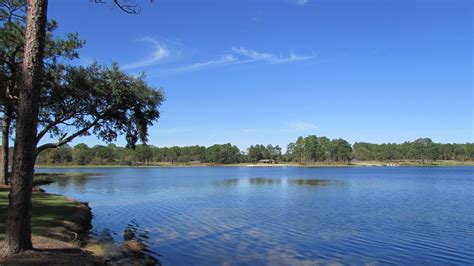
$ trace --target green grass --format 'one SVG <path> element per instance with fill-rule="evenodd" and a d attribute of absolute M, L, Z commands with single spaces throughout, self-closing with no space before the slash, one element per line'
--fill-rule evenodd
<path fill-rule="evenodd" d="M 35 174 L 34 178 L 33 179 L 33 186 L 37 186 L 49 184 L 55 182 L 54 177 L 57 175 L 51 174 Z"/>
<path fill-rule="evenodd" d="M 70 172 L 68 173 L 38 173 L 34 175 L 33 182 L 33 186 L 35 187 L 43 185 L 46 185 L 55 182 L 59 179 L 65 177 L 79 177 L 88 175 L 86 173 L 74 172 Z"/>
<path fill-rule="evenodd" d="M 79 203 L 70 200 L 63 196 L 49 194 L 41 192 L 33 192 L 32 203 L 32 234 L 38 236 L 50 237 L 54 234 L 53 229 L 62 226 L 62 221 L 71 221 L 77 211 Z M 0 187 L 0 240 L 4 240 L 5 236 L 5 222 L 7 217 L 8 199 L 8 189 L 4 187 Z"/>
<path fill-rule="evenodd" d="M 35 168 L 41 169 L 42 168 L 60 169 L 77 168 L 120 168 L 139 167 L 146 167 L 148 166 L 144 166 L 138 165 L 140 166 L 134 165 L 135 166 L 125 165 L 35 165 Z"/>

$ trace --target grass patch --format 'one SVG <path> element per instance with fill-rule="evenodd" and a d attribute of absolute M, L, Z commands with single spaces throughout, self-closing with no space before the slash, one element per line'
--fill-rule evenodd
<path fill-rule="evenodd" d="M 62 241 L 69 241 L 73 240 L 73 233 L 82 234 L 90 224 L 89 210 L 82 203 L 73 201 L 63 196 L 38 192 L 33 192 L 32 199 L 32 234 L 35 236 L 41 236 L 51 238 Z M 5 222 L 7 217 L 8 201 L 8 197 L 9 189 L 5 187 L 0 187 L 0 240 L 4 240 L 5 236 Z"/>
<path fill-rule="evenodd" d="M 54 178 L 58 176 L 59 175 L 53 174 L 35 174 L 33 178 L 33 185 L 34 187 L 38 186 L 45 185 L 55 182 Z"/>
<path fill-rule="evenodd" d="M 121 168 L 140 167 L 144 167 L 146 166 L 128 165 L 35 165 L 35 168 L 40 169 L 45 168 L 56 169 L 60 169 L 79 168 Z"/>

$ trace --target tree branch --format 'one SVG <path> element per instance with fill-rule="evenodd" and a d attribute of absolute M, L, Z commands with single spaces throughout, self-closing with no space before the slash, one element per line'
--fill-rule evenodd
<path fill-rule="evenodd" d="M 55 126 L 63 122 L 62 120 L 58 120 L 56 121 L 51 123 L 44 127 L 42 131 L 38 133 L 36 139 L 36 143 L 40 143 L 38 142 L 45 136 L 47 132 Z"/>
<path fill-rule="evenodd" d="M 43 151 L 47 149 L 53 148 L 57 148 L 62 146 L 73 140 L 75 138 L 85 133 L 97 124 L 102 118 L 102 116 L 98 116 L 90 125 L 80 130 L 66 138 L 66 134 L 62 136 L 58 142 L 54 143 L 48 143 L 37 147 L 36 152 L 37 155 Z"/>
<path fill-rule="evenodd" d="M 129 14 L 133 14 L 135 15 L 140 13 L 141 12 L 141 8 L 139 5 L 135 4 L 131 4 L 121 3 L 121 0 L 112 0 L 112 2 L 124 12 Z M 106 3 L 106 0 L 90 0 L 90 2 L 100 3 L 102 4 Z M 153 0 L 150 0 L 150 2 L 153 2 Z"/>
<path fill-rule="evenodd" d="M 117 6 L 123 11 L 129 14 L 138 14 L 141 12 L 141 8 L 137 5 L 129 5 L 120 3 L 119 0 L 113 0 L 113 1 L 116 5 Z"/>

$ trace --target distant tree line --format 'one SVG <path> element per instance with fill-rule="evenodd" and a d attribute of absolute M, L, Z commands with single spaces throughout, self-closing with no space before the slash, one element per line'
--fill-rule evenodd
<path fill-rule="evenodd" d="M 456 160 L 461 161 L 474 160 L 474 143 L 460 144 L 446 144 L 434 143 L 430 138 L 421 138 L 411 142 L 405 142 L 401 144 L 377 144 L 358 142 L 351 146 L 345 139 L 335 139 L 331 140 L 324 136 L 320 137 L 312 135 L 306 137 L 300 137 L 294 142 L 288 144 L 286 153 L 282 153 L 282 148 L 277 145 L 252 145 L 244 152 L 234 145 L 230 144 L 216 144 L 209 147 L 200 146 L 170 147 L 157 147 L 150 145 L 136 145 L 135 149 L 119 147 L 114 144 L 105 145 L 97 145 L 90 147 L 85 144 L 79 144 L 73 147 L 65 145 L 56 149 L 45 150 L 37 157 L 37 164 L 44 165 L 144 165 L 156 163 L 207 163 L 222 164 L 245 163 L 255 163 L 261 160 L 271 160 L 277 162 L 287 162 L 310 163 L 314 162 L 341 163 L 348 163 L 353 160 L 362 161 L 376 160 L 381 161 L 414 160 L 426 163 L 438 160 Z"/>
<path fill-rule="evenodd" d="M 353 153 L 354 159 L 362 161 L 373 160 L 391 161 L 398 160 L 418 160 L 422 162 L 432 162 L 438 160 L 454 160 L 461 161 L 474 160 L 474 143 L 458 144 L 446 144 L 434 143 L 430 138 L 421 138 L 411 142 L 405 142 L 401 144 L 390 143 L 386 144 L 374 144 L 362 142 L 356 142 L 353 146 Z"/>
<path fill-rule="evenodd" d="M 155 146 L 142 144 L 136 145 L 134 149 L 131 148 L 119 147 L 114 144 L 102 145 L 97 145 L 90 147 L 82 143 L 73 147 L 66 145 L 59 148 L 46 150 L 38 155 L 37 164 L 44 165 L 144 165 L 163 162 L 174 163 L 213 163 L 226 164 L 243 162 L 243 155 L 237 147 L 230 144 L 217 144 L 209 147 L 199 146 L 178 147 L 178 146 L 160 148 Z"/>

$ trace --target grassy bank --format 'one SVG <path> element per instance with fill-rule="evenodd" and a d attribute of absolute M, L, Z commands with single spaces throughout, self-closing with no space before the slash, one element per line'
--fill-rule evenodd
<path fill-rule="evenodd" d="M 2 186 L 0 189 L 0 264 L 4 265 L 33 264 L 79 264 L 101 264 L 103 260 L 80 248 L 84 244 L 91 225 L 92 214 L 87 204 L 75 201 L 59 195 L 48 194 L 36 189 L 33 193 L 32 198 L 32 232 L 35 251 L 4 258 L 2 254 L 5 237 L 5 221 L 7 217 L 8 199 L 9 187 Z"/>
<path fill-rule="evenodd" d="M 138 167 L 142 167 L 144 166 L 140 166 L 120 165 L 35 165 L 35 168 L 40 169 L 46 168 L 57 169 L 77 168 L 119 168 Z"/>
<path fill-rule="evenodd" d="M 8 257 L 4 257 L 3 251 L 5 238 L 5 223 L 7 215 L 9 187 L 0 185 L 0 265 L 106 265 L 106 261 L 119 265 L 159 265 L 160 261 L 146 253 L 147 247 L 138 239 L 128 234 L 121 246 L 111 242 L 104 242 L 88 236 L 91 225 L 92 215 L 91 210 L 86 203 L 79 202 L 60 195 L 46 193 L 36 186 L 55 182 L 57 178 L 64 178 L 68 176 L 83 175 L 85 173 L 64 173 L 44 174 L 35 174 L 34 181 L 35 188 L 32 195 L 32 239 L 35 250 Z"/>

